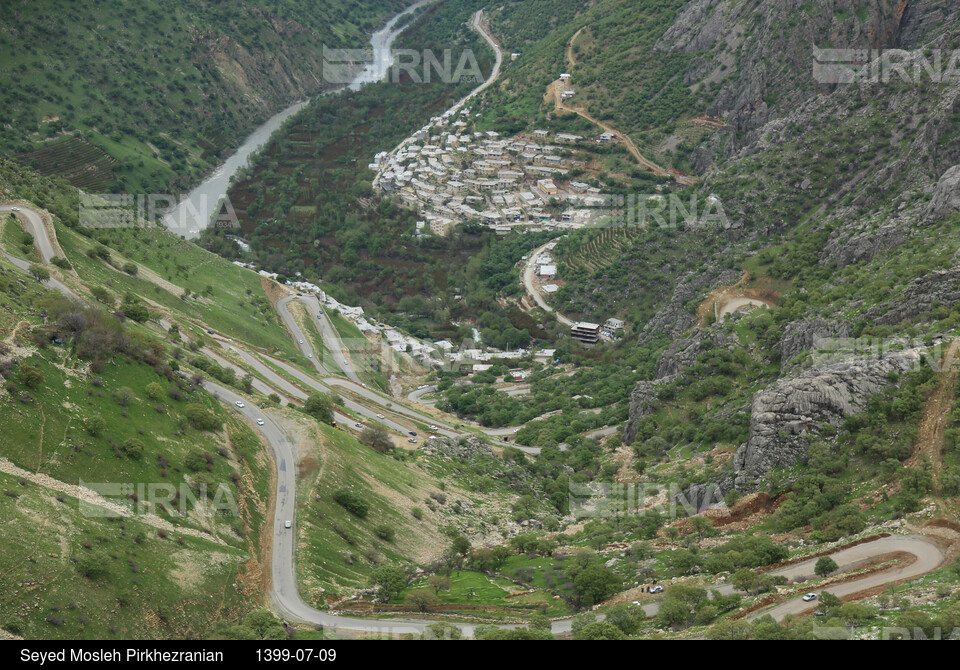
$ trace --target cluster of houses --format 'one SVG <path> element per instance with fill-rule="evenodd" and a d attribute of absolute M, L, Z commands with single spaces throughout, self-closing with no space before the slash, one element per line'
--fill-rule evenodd
<path fill-rule="evenodd" d="M 377 154 L 369 167 L 377 172 L 373 187 L 398 195 L 407 204 L 417 209 L 421 216 L 416 225 L 416 234 L 446 235 L 453 224 L 471 221 L 483 224 L 504 235 L 517 226 L 531 230 L 557 230 L 582 227 L 599 215 L 597 208 L 608 204 L 599 189 L 582 182 L 566 180 L 571 171 L 584 165 L 571 150 L 585 138 L 578 135 L 537 130 L 530 135 L 503 139 L 495 131 L 467 132 L 469 109 L 463 108 L 457 113 L 451 110 L 433 119 L 394 150 Z M 544 208 L 554 202 L 569 206 L 560 216 L 553 215 Z"/>

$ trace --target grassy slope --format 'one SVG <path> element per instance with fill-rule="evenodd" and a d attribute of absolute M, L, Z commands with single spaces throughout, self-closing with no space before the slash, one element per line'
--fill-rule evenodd
<path fill-rule="evenodd" d="M 267 116 L 292 101 L 321 89 L 321 45 L 362 46 L 366 34 L 407 2 L 400 0 L 354 3 L 332 0 L 306 5 L 288 0 L 251 0 L 240 3 L 150 1 L 134 5 L 108 0 L 80 6 L 63 0 L 0 7 L 0 17 L 10 29 L 0 36 L 0 60 L 4 65 L 0 110 L 5 127 L 0 133 L 0 149 L 19 153 L 31 150 L 45 141 L 76 132 L 114 158 L 115 185 L 108 178 L 95 186 L 150 192 L 174 182 L 187 186 Z M 38 165 L 46 172 L 68 172 L 67 157 L 57 163 L 40 157 Z"/>

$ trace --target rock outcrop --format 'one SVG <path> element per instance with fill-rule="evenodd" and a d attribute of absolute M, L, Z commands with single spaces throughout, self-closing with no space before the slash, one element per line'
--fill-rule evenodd
<path fill-rule="evenodd" d="M 928 220 L 938 220 L 955 213 L 960 212 L 960 164 L 949 169 L 942 175 L 933 191 L 932 198 L 927 207 L 925 215 Z"/>
<path fill-rule="evenodd" d="M 675 340 L 668 349 L 661 354 L 656 365 L 656 381 L 680 374 L 683 370 L 693 365 L 701 355 L 714 348 L 727 346 L 735 342 L 736 338 L 712 329 L 695 329 L 688 338 Z"/>
<path fill-rule="evenodd" d="M 623 443 L 627 445 L 632 444 L 636 437 L 639 420 L 655 411 L 658 403 L 656 390 L 652 381 L 641 381 L 636 384 L 630 396 L 629 418 L 623 430 L 622 439 Z"/>
<path fill-rule="evenodd" d="M 922 314 L 929 311 L 938 304 L 949 308 L 960 301 L 960 267 L 955 267 L 948 270 L 936 270 L 916 280 L 907 287 L 900 298 L 872 308 L 864 312 L 864 318 L 872 320 L 879 325 L 893 325 Z"/>
<path fill-rule="evenodd" d="M 821 426 L 826 423 L 839 427 L 845 417 L 863 410 L 868 397 L 890 383 L 888 376 L 890 372 L 903 373 L 919 362 L 921 352 L 915 348 L 903 351 L 882 352 L 873 357 L 866 355 L 846 359 L 824 368 L 807 369 L 795 376 L 782 379 L 755 395 L 752 403 L 750 433 L 747 442 L 741 445 L 734 457 L 734 484 L 738 490 L 753 490 L 771 468 L 791 466 L 805 457 L 811 438 L 819 434 Z"/>
<path fill-rule="evenodd" d="M 800 353 L 812 349 L 818 341 L 827 338 L 846 338 L 851 336 L 852 329 L 849 323 L 839 321 L 822 319 L 804 319 L 788 323 L 783 330 L 783 334 L 780 341 L 781 371 L 788 368 L 791 360 Z"/>

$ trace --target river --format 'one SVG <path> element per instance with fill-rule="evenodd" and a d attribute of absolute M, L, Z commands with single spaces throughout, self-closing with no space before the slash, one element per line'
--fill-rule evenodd
<path fill-rule="evenodd" d="M 248 159 L 265 145 L 271 136 L 289 118 L 305 107 L 310 101 L 300 101 L 286 108 L 272 117 L 250 134 L 239 149 L 198 186 L 191 191 L 163 216 L 163 223 L 170 230 L 189 239 L 196 238 L 202 229 L 208 226 L 215 211 L 223 211 L 222 221 L 229 222 L 232 217 L 229 205 L 225 210 L 217 205 L 226 198 L 231 178 L 243 167 L 248 164 Z M 391 50 L 393 42 L 409 23 L 395 29 L 396 23 L 404 16 L 434 0 L 422 0 L 396 15 L 380 30 L 372 34 L 370 41 L 373 58 L 347 86 L 352 90 L 357 90 L 365 84 L 381 80 L 387 72 L 393 61 Z"/>

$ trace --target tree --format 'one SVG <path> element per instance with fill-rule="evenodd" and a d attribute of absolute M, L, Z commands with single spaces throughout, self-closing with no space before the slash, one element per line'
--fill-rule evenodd
<path fill-rule="evenodd" d="M 640 625 L 640 620 L 637 616 L 643 614 L 642 609 L 635 607 L 631 607 L 625 604 L 618 604 L 607 611 L 607 616 L 606 621 L 614 625 L 618 628 L 626 635 L 634 635 L 639 631 Z"/>
<path fill-rule="evenodd" d="M 616 592 L 621 583 L 616 574 L 599 564 L 595 564 L 584 569 L 573 579 L 576 596 L 581 605 L 589 606 L 601 601 Z"/>
<path fill-rule="evenodd" d="M 246 616 L 243 623 L 243 627 L 251 631 L 259 640 L 283 640 L 289 637 L 282 623 L 268 609 L 260 609 L 252 612 Z"/>
<path fill-rule="evenodd" d="M 128 318 L 139 323 L 143 323 L 149 319 L 149 312 L 146 306 L 141 302 L 124 302 L 121 306 L 121 313 Z"/>
<path fill-rule="evenodd" d="M 145 446 L 143 442 L 135 438 L 130 438 L 124 442 L 122 449 L 129 458 L 136 460 L 140 460 L 143 456 L 145 450 Z"/>
<path fill-rule="evenodd" d="M 105 420 L 99 416 L 91 416 L 86 421 L 86 430 L 91 436 L 96 437 L 100 435 L 106 426 Z"/>
<path fill-rule="evenodd" d="M 757 587 L 758 579 L 758 575 L 748 568 L 742 568 L 736 572 L 730 577 L 730 581 L 736 589 L 743 591 L 749 594 Z"/>
<path fill-rule="evenodd" d="M 117 392 L 115 398 L 118 404 L 125 407 L 128 406 L 135 396 L 133 391 L 128 387 L 121 387 Z"/>
<path fill-rule="evenodd" d="M 435 623 L 427 626 L 421 636 L 421 640 L 458 640 L 462 639 L 462 630 L 456 625 L 445 623 Z"/>
<path fill-rule="evenodd" d="M 394 446 L 389 434 L 381 425 L 374 425 L 372 426 L 367 426 L 361 433 L 359 438 L 361 442 L 379 453 L 386 453 L 392 450 Z"/>
<path fill-rule="evenodd" d="M 606 621 L 601 622 L 597 621 L 586 625 L 577 633 L 572 638 L 576 640 L 622 640 L 626 639 L 626 635 L 615 625 Z"/>
<path fill-rule="evenodd" d="M 427 590 L 417 590 L 419 591 L 414 591 L 408 595 L 407 600 L 421 612 L 426 612 L 430 607 L 438 604 L 439 602 L 437 595 Z"/>
<path fill-rule="evenodd" d="M 44 381 L 44 376 L 37 367 L 29 365 L 22 365 L 19 372 L 20 381 L 29 388 L 35 389 L 41 385 Z"/>
<path fill-rule="evenodd" d="M 312 393 L 307 399 L 302 410 L 322 423 L 330 424 L 334 421 L 332 403 L 327 395 L 322 393 Z"/>
<path fill-rule="evenodd" d="M 433 590 L 435 595 L 438 595 L 441 590 L 445 591 L 450 589 L 451 583 L 449 577 L 441 575 L 434 575 L 429 577 L 427 581 L 428 586 Z"/>
<path fill-rule="evenodd" d="M 166 391 L 162 385 L 156 382 L 151 382 L 145 387 L 146 396 L 152 400 L 159 401 L 163 399 L 166 395 Z"/>
<path fill-rule="evenodd" d="M 692 528 L 697 534 L 699 539 L 712 535 L 714 531 L 714 527 L 712 521 L 706 517 L 694 516 L 689 519 Z"/>
<path fill-rule="evenodd" d="M 138 271 L 138 267 L 135 263 L 131 262 L 125 262 L 122 267 L 123 271 L 128 274 L 133 276 L 137 275 Z"/>
<path fill-rule="evenodd" d="M 470 543 L 464 536 L 458 536 L 453 540 L 452 547 L 453 550 L 462 557 L 466 557 L 467 554 L 470 553 L 471 547 Z"/>
<path fill-rule="evenodd" d="M 827 556 L 823 556 L 817 560 L 814 570 L 815 574 L 821 577 L 825 577 L 839 569 L 839 567 L 831 557 Z"/>
<path fill-rule="evenodd" d="M 359 518 L 366 518 L 369 510 L 369 504 L 362 496 L 346 488 L 336 489 L 333 495 L 333 499 L 350 513 Z"/>
<path fill-rule="evenodd" d="M 706 637 L 711 640 L 749 640 L 752 632 L 752 627 L 750 623 L 740 620 L 725 619 L 713 625 L 706 633 Z"/>
<path fill-rule="evenodd" d="M 45 268 L 39 265 L 35 264 L 31 264 L 29 267 L 29 272 L 33 277 L 39 281 L 45 281 L 50 279 L 50 275 L 49 271 Z"/>
<path fill-rule="evenodd" d="M 372 577 L 373 584 L 378 588 L 379 596 L 386 602 L 396 598 L 402 590 L 406 587 L 407 581 L 406 576 L 402 570 L 396 567 L 390 566 L 377 567 L 373 572 Z"/>

